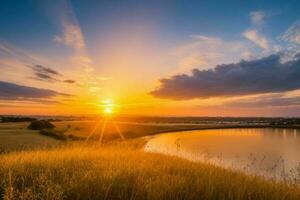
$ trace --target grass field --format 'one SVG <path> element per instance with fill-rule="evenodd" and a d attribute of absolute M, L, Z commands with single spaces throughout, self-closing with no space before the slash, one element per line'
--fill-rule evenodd
<path fill-rule="evenodd" d="M 200 126 L 176 125 L 157 124 L 133 123 L 117 122 L 116 124 L 126 138 L 135 138 L 143 136 L 152 135 L 157 133 L 174 131 L 183 130 L 187 130 L 194 129 L 198 127 L 204 127 L 199 125 Z M 70 134 L 78 136 L 85 137 L 90 134 L 97 124 L 97 121 L 63 121 L 61 122 L 56 122 L 52 123 L 56 126 L 56 130 L 64 131 L 66 135 Z M 110 137 L 119 137 L 116 130 L 112 123 L 107 123 L 105 130 L 105 135 L 103 136 Z M 99 137 L 101 130 L 103 124 L 100 121 L 99 127 L 94 136 Z"/>
<path fill-rule="evenodd" d="M 16 123 L 0 123 L 0 151 L 10 151 L 26 149 L 50 147 L 51 146 L 56 146 L 62 143 L 62 142 L 52 138 L 45 136 L 41 135 L 36 131 L 28 130 L 27 127 L 29 124 L 29 122 L 20 122 Z M 163 132 L 194 129 L 196 126 L 186 126 L 182 125 L 178 126 L 174 125 L 170 126 L 162 125 L 155 125 L 122 123 L 118 123 L 118 126 L 122 133 L 127 139 L 150 135 L 157 133 Z M 97 124 L 97 121 L 60 121 L 56 122 L 52 122 L 55 126 L 55 130 L 62 132 L 66 135 L 71 135 L 79 137 L 86 138 L 90 134 Z M 116 130 L 112 124 L 108 123 L 106 127 L 104 136 L 103 141 L 110 141 L 113 139 L 120 139 L 119 135 L 118 135 Z M 100 136 L 101 128 L 101 122 L 99 128 L 92 137 L 97 140 Z"/>
<path fill-rule="evenodd" d="M 18 150 L 27 149 L 26 151 L 12 152 L 0 155 L 0 200 L 29 199 L 57 200 L 64 199 L 118 199 L 122 200 L 145 199 L 157 200 L 190 199 L 216 199 L 229 200 L 233 199 L 244 200 L 259 200 L 300 199 L 300 186 L 295 184 L 271 181 L 259 177 L 251 176 L 206 164 L 187 161 L 179 158 L 144 152 L 143 147 L 147 139 L 133 139 L 122 142 L 114 142 L 105 144 L 101 146 L 89 144 L 84 145 L 80 142 L 64 142 L 42 135 L 35 131 L 26 130 L 27 123 L 3 123 L 0 127 L 0 145 L 4 148 Z M 131 124 L 120 124 L 124 133 L 129 137 L 137 137 L 156 133 L 170 128 L 176 130 L 177 126 L 150 126 Z M 95 122 L 55 122 L 56 130 L 65 130 L 65 133 L 85 136 L 94 128 Z M 111 128 L 108 128 L 108 134 L 114 134 Z"/>
<path fill-rule="evenodd" d="M 204 164 L 194 163 L 178 158 L 143 152 L 140 147 L 140 142 L 127 142 L 102 147 L 72 146 L 57 149 L 12 153 L 0 156 L 0 181 L 0 194 L 5 200 L 16 199 L 84 199 L 166 199 L 238 199 L 242 200 L 267 199 L 277 200 L 282 199 L 300 199 L 300 187 L 296 186 L 267 181 L 257 177 L 251 177 L 235 172 Z"/>
<path fill-rule="evenodd" d="M 25 127 L 27 127 L 28 123 L 0 123 L 0 152 L 7 151 L 16 151 L 23 150 L 47 148 L 59 145 L 61 144 L 61 141 L 56 140 L 49 137 L 43 136 L 41 135 L 36 131 L 29 130 Z"/>
<path fill-rule="evenodd" d="M 55 146 L 60 143 L 55 139 L 40 135 L 37 131 L 33 131 L 26 129 L 30 122 L 20 122 L 16 123 L 0 123 L 0 149 L 13 150 L 22 149 L 26 147 L 30 148 L 48 146 Z M 145 136 L 153 135 L 158 133 L 179 131 L 184 130 L 189 130 L 214 128 L 231 128 L 239 125 L 216 125 L 194 124 L 192 125 L 180 123 L 135 123 L 117 122 L 118 127 L 126 139 L 137 138 Z M 66 135 L 70 135 L 85 139 L 93 130 L 97 126 L 97 121 L 56 121 L 52 122 L 55 126 L 54 130 L 62 133 Z M 106 126 L 105 133 L 103 139 L 104 142 L 121 139 L 112 123 L 108 123 Z M 98 128 L 93 135 L 91 139 L 98 140 L 100 136 L 102 125 L 102 121 Z M 254 126 L 248 127 L 263 127 L 265 126 Z M 11 136 L 13 140 L 9 140 Z M 238 126 L 240 127 L 246 127 L 245 126 Z M 14 136 L 18 136 L 17 138 Z"/>

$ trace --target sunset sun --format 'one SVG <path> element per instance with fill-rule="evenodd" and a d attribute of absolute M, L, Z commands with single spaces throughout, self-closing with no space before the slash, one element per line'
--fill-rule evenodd
<path fill-rule="evenodd" d="M 102 108 L 102 110 L 104 114 L 109 115 L 113 113 L 114 112 L 115 104 L 111 99 L 104 99 L 106 100 L 102 100 L 100 104 L 100 105 Z"/>
<path fill-rule="evenodd" d="M 113 108 L 107 107 L 104 109 L 104 112 L 107 114 L 111 114 L 113 110 L 111 109 Z"/>

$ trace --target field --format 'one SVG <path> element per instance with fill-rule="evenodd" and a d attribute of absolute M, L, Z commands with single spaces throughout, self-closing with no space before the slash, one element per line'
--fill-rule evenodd
<path fill-rule="evenodd" d="M 159 133 L 166 132 L 184 130 L 189 130 L 199 128 L 204 126 L 202 125 L 192 125 L 194 126 L 186 125 L 166 124 L 144 123 L 120 122 L 115 122 L 123 135 L 127 138 L 134 138 L 151 135 Z M 56 122 L 52 123 L 56 126 L 56 130 L 60 131 L 64 131 L 65 135 L 73 135 L 83 137 L 87 137 L 93 130 L 97 126 L 97 121 L 64 121 L 60 122 Z M 104 137 L 108 138 L 113 137 L 119 137 L 113 123 L 110 122 L 106 125 Z M 99 127 L 95 132 L 94 136 L 97 138 L 101 134 L 102 122 L 100 122 Z"/>
<path fill-rule="evenodd" d="M 130 141 L 102 147 L 72 146 L 59 149 L 33 151 L 7 154 L 0 157 L 0 175 L 2 182 L 0 182 L 0 192 L 4 199 L 52 199 L 120 199 L 124 200 L 129 199 L 223 199 L 273 199 L 300 199 L 300 187 L 262 180 L 262 178 L 246 176 L 239 173 L 204 164 L 195 163 L 173 157 L 168 157 L 156 154 L 146 153 L 139 148 L 144 141 Z"/>
<path fill-rule="evenodd" d="M 56 146 L 61 144 L 61 141 L 48 137 L 41 135 L 36 131 L 28 130 L 27 127 L 29 124 L 29 122 L 20 122 L 16 123 L 0 123 L 0 151 L 11 151 L 23 149 L 42 148 L 47 148 L 51 146 Z M 152 135 L 158 133 L 171 131 L 186 130 L 194 129 L 198 127 L 204 127 L 199 125 L 198 126 L 176 125 L 165 125 L 134 123 L 117 123 L 118 126 L 125 138 L 136 138 L 144 136 Z M 97 121 L 59 121 L 55 122 L 51 122 L 55 125 L 55 131 L 63 132 L 66 135 L 70 135 L 79 137 L 84 139 L 91 133 L 97 124 Z M 106 127 L 105 132 L 103 139 L 104 142 L 115 140 L 119 140 L 120 138 L 114 126 L 109 122 Z M 91 139 L 96 141 L 100 137 L 101 127 L 101 122 L 99 128 L 95 132 Z"/>
<path fill-rule="evenodd" d="M 9 151 L 13 151 L 31 149 L 36 149 L 47 148 L 59 145 L 61 144 L 61 141 L 55 140 L 55 139 L 40 135 L 37 131 L 28 130 L 26 127 L 27 127 L 28 123 L 0 123 L 0 152 Z"/>
<path fill-rule="evenodd" d="M 36 131 L 26 130 L 28 123 L 2 123 L 0 127 L 0 146 L 6 150 L 14 152 L 0 154 L 0 199 L 10 200 L 17 199 L 41 199 L 45 200 L 74 199 L 151 199 L 156 200 L 167 199 L 237 199 L 242 200 L 247 199 L 251 200 L 268 199 L 276 200 L 283 199 L 300 199 L 300 185 L 273 181 L 254 176 L 247 176 L 241 173 L 202 163 L 195 163 L 179 158 L 144 152 L 143 147 L 147 139 L 142 137 L 138 137 L 171 130 L 177 130 L 194 127 L 129 124 L 118 124 L 127 138 L 137 138 L 124 141 L 118 141 L 106 143 L 101 146 L 95 143 L 85 144 L 79 141 L 73 142 L 65 142 L 41 135 Z M 96 122 L 54 122 L 56 129 L 69 134 L 85 137 L 94 128 Z M 108 127 L 107 135 L 115 135 L 112 127 Z M 27 151 L 16 151 L 25 148 Z"/>
<path fill-rule="evenodd" d="M 181 123 L 176 121 L 172 123 L 168 121 L 161 123 L 152 120 L 150 121 L 130 122 L 116 122 L 117 125 L 123 136 L 127 139 L 137 138 L 167 132 L 171 132 L 184 130 L 207 129 L 242 127 L 274 127 L 267 125 L 258 125 L 232 124 L 196 123 L 187 123 L 189 122 Z M 39 134 L 38 131 L 32 131 L 27 129 L 29 122 L 9 122 L 5 123 L 0 123 L 0 150 L 11 151 L 9 150 L 28 149 L 54 146 L 61 145 L 59 141 Z M 69 136 L 74 136 L 78 138 L 84 139 L 89 136 L 96 126 L 98 122 L 94 120 L 75 120 L 73 121 L 56 121 L 52 122 L 55 126 L 54 130 Z M 109 141 L 120 140 L 120 136 L 112 123 L 107 123 L 105 130 L 104 136 L 102 141 L 105 142 Z M 91 140 L 98 141 L 100 136 L 103 123 L 101 121 L 98 128 L 91 137 Z M 293 128 L 300 126 L 279 126 L 277 127 Z"/>

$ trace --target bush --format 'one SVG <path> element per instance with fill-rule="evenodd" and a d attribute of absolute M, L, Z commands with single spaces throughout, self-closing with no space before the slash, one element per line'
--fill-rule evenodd
<path fill-rule="evenodd" d="M 28 127 L 28 129 L 35 130 L 49 129 L 53 129 L 55 126 L 53 124 L 46 120 L 34 120 L 36 121 L 32 121 Z"/>
<path fill-rule="evenodd" d="M 74 135 L 70 134 L 71 135 L 67 135 L 68 139 L 73 140 L 73 141 L 84 140 L 85 138 Z"/>
<path fill-rule="evenodd" d="M 55 138 L 56 139 L 63 140 L 67 140 L 67 137 L 61 132 L 55 131 L 51 129 L 43 129 L 38 132 L 42 135 L 43 135 Z"/>

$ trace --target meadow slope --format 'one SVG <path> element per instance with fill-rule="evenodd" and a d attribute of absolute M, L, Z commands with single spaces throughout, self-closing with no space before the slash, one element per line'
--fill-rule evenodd
<path fill-rule="evenodd" d="M 0 195 L 4 200 L 21 199 L 41 199 L 46 200 L 73 199 L 120 199 L 124 200 L 135 199 L 171 200 L 176 199 L 222 199 L 253 200 L 270 199 L 274 200 L 291 199 L 300 199 L 300 186 L 264 180 L 258 177 L 244 175 L 240 173 L 205 164 L 191 162 L 179 158 L 144 152 L 141 147 L 141 142 L 124 142 L 101 147 L 93 146 L 72 145 L 55 149 L 18 152 L 0 155 Z"/>

